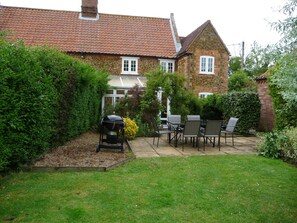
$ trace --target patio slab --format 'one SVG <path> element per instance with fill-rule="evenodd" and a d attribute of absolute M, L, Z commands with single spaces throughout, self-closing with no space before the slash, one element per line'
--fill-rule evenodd
<path fill-rule="evenodd" d="M 221 147 L 220 152 L 217 146 L 213 147 L 210 143 L 205 146 L 205 152 L 203 149 L 202 142 L 200 142 L 200 148 L 193 148 L 191 143 L 185 144 L 183 150 L 181 144 L 175 147 L 167 142 L 166 136 L 160 138 L 158 147 L 156 146 L 157 138 L 155 140 L 155 144 L 153 144 L 153 137 L 139 137 L 129 142 L 132 152 L 135 154 L 136 158 L 160 157 L 175 156 L 182 156 L 205 155 L 217 155 L 240 154 L 257 154 L 256 149 L 256 145 L 261 139 L 257 137 L 251 136 L 246 137 L 242 136 L 236 136 L 234 139 L 234 146 L 232 146 L 231 138 L 227 138 L 227 144 L 225 144 L 225 140 L 222 136 L 221 141 Z"/>

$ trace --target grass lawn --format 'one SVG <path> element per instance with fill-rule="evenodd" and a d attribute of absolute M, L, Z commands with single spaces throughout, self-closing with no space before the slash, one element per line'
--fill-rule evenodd
<path fill-rule="evenodd" d="M 0 179 L 0 222 L 123 222 L 127 223 L 136 222 L 234 222 L 297 222 L 297 168 L 278 160 L 272 160 L 252 155 L 223 155 L 221 156 L 208 156 L 138 159 L 130 162 L 109 172 L 46 173 L 16 173 L 4 178 Z"/>

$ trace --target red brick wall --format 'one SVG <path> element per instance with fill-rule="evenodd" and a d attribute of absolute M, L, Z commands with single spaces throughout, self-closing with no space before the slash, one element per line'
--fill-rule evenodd
<path fill-rule="evenodd" d="M 271 97 L 268 92 L 268 87 L 267 80 L 265 79 L 261 80 L 257 80 L 257 85 L 258 93 L 261 104 L 261 109 L 260 122 L 258 127 L 258 131 L 271 131 L 274 127 L 274 117 L 275 117 L 272 106 L 272 101 Z"/>
<path fill-rule="evenodd" d="M 224 45 L 216 33 L 212 26 L 208 26 L 203 32 L 191 45 L 188 52 L 193 54 L 190 59 L 190 89 L 197 95 L 201 92 L 209 92 L 222 94 L 227 93 L 227 89 L 228 75 L 227 77 L 228 68 L 229 54 Z M 214 74 L 212 75 L 199 73 L 200 69 L 200 56 L 214 56 L 215 60 Z M 183 73 L 188 77 L 188 62 L 189 59 L 186 55 L 178 60 L 178 72 Z"/>

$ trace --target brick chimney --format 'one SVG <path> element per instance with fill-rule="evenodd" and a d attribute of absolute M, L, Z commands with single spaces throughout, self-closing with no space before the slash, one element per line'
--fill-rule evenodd
<path fill-rule="evenodd" d="M 98 0 L 82 0 L 81 13 L 81 17 L 85 18 L 96 19 L 98 14 L 98 8 L 97 10 Z"/>

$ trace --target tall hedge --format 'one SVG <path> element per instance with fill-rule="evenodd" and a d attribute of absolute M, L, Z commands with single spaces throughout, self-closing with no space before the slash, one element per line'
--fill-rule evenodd
<path fill-rule="evenodd" d="M 222 101 L 222 105 L 224 113 L 224 117 L 227 121 L 231 117 L 235 117 L 239 118 L 238 125 L 237 123 L 236 131 L 243 133 L 249 133 L 249 130 L 257 128 L 259 122 L 261 105 L 257 93 L 251 92 L 232 92 L 223 96 Z"/>
<path fill-rule="evenodd" d="M 50 147 L 57 145 L 85 131 L 97 124 L 99 117 L 100 104 L 103 92 L 107 89 L 107 75 L 62 53 L 55 50 L 40 48 L 30 48 L 26 47 L 20 42 L 14 43 L 10 43 L 3 39 L 0 39 L 0 153 L 0 170 L 12 167 L 16 167 L 21 164 L 30 161 L 46 151 Z"/>

